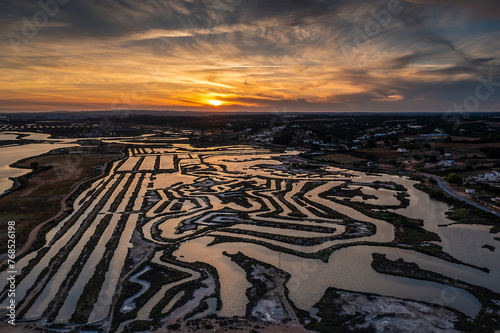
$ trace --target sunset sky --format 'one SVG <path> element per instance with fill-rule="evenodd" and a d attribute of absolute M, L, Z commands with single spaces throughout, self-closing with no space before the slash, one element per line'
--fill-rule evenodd
<path fill-rule="evenodd" d="M 25 111 L 139 109 L 163 110 L 280 111 L 444 111 L 466 103 L 474 111 L 500 111 L 500 2 L 484 0 L 339 1 L 335 0 L 58 0 L 0 0 L 0 85 L 0 112 Z M 476 95 L 481 78 L 499 83 L 480 89 L 481 100 L 477 106 L 466 97 Z"/>

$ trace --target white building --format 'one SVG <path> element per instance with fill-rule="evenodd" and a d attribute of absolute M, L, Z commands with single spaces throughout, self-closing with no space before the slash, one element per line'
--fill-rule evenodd
<path fill-rule="evenodd" d="M 493 172 L 484 174 L 483 179 L 486 181 L 495 181 L 499 180 L 500 176 L 500 173 L 499 173 L 495 171 Z"/>
<path fill-rule="evenodd" d="M 454 162 L 455 161 L 449 160 L 443 160 L 439 162 L 438 165 L 441 166 L 445 167 L 449 167 L 453 166 Z"/>

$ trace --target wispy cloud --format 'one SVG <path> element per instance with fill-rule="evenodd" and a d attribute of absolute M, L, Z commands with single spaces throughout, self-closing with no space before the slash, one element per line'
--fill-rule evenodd
<path fill-rule="evenodd" d="M 20 45 L 17 54 L 13 50 L 7 37 L 0 40 L 0 82 L 3 88 L 0 97 L 4 110 L 65 109 L 109 109 L 113 101 L 135 89 L 147 90 L 147 98 L 140 101 L 138 108 L 173 109 L 197 109 L 208 107 L 205 102 L 210 99 L 218 98 L 227 102 L 223 108 L 234 110 L 269 110 L 285 106 L 290 110 L 302 111 L 409 110 L 445 111 L 451 102 L 470 92 L 479 75 L 498 72 L 500 51 L 497 39 L 500 26 L 498 5 L 493 2 L 402 0 L 403 12 L 392 17 L 391 24 L 383 28 L 378 35 L 346 52 L 341 46 L 351 44 L 357 33 L 370 21 L 378 22 L 372 14 L 387 9 L 387 1 L 281 0 L 216 1 L 206 0 L 90 0 L 86 1 L 71 1 L 39 31 L 36 37 Z M 6 37 L 9 32 L 22 33 L 24 17 L 30 19 L 40 8 L 36 2 L 24 0 L 5 0 L 0 3 L 0 34 Z M 490 109 L 498 107 L 500 97 L 494 96 L 480 106 Z M 155 85 L 142 85 L 154 81 Z"/>

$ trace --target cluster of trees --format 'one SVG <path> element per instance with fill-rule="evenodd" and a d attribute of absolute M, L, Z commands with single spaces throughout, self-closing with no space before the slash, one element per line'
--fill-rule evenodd
<path fill-rule="evenodd" d="M 463 183 L 463 179 L 462 176 L 461 176 L 456 173 L 451 173 L 444 177 L 444 179 L 445 181 L 451 184 L 459 185 Z"/>

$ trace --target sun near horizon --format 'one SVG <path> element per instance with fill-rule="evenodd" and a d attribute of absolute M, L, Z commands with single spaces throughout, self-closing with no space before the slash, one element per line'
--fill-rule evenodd
<path fill-rule="evenodd" d="M 0 112 L 23 112 L 134 109 L 147 110 L 207 111 L 223 107 L 225 111 L 269 111 L 285 109 L 289 112 L 425 111 L 444 112 L 466 102 L 467 112 L 500 110 L 500 94 L 484 91 L 480 100 L 474 96 L 478 84 L 486 80 L 491 86 L 499 82 L 500 49 L 495 41 L 500 39 L 500 6 L 493 1 L 406 0 L 376 1 L 371 0 L 341 1 L 312 0 L 294 1 L 258 1 L 150 0 L 66 1 L 57 7 L 44 5 L 55 1 L 2 0 L 0 6 L 0 56 L 2 63 Z"/>
<path fill-rule="evenodd" d="M 219 100 L 210 100 L 209 103 L 211 106 L 217 106 L 215 107 L 221 106 L 225 103 L 224 102 Z"/>

